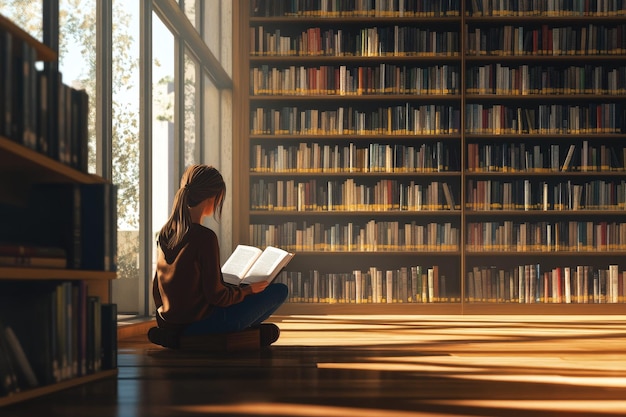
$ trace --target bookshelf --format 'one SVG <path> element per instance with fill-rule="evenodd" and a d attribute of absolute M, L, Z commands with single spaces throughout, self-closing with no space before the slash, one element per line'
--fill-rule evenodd
<path fill-rule="evenodd" d="M 39 267 L 3 264 L 0 268 L 0 284 L 3 294 L 3 304 L 16 307 L 9 315 L 3 307 L 1 317 L 2 327 L 0 368 L 4 379 L 0 392 L 0 407 L 27 400 L 92 381 L 117 375 L 117 367 L 110 354 L 117 353 L 112 331 L 116 331 L 114 324 L 114 307 L 110 298 L 110 281 L 116 278 L 115 270 L 84 268 L 43 266 Z M 27 125 L 23 116 L 19 116 L 18 136 L 9 136 L 6 129 L 0 132 L 0 200 L 4 217 L 7 211 L 16 217 L 3 220 L 2 248 L 22 246 L 32 251 L 29 225 L 37 220 L 29 216 L 32 211 L 31 189 L 42 183 L 72 184 L 79 186 L 109 187 L 107 181 L 82 169 L 71 160 L 64 160 L 32 143 L 26 143 L 21 133 Z M 8 35 L 14 44 L 32 52 L 33 59 L 27 62 L 56 60 L 56 53 L 31 37 L 8 19 L 0 15 L 0 31 L 5 42 Z M 16 361 L 6 343 L 5 330 L 8 326 L 13 329 L 38 380 L 36 387 L 25 384 L 21 375 L 22 366 Z M 52 211 L 60 202 L 52 199 L 46 203 L 46 210 Z M 57 301 L 66 303 L 72 318 L 56 305 Z M 14 116 L 27 106 L 29 100 L 21 98 L 23 107 L 15 107 Z M 4 385 L 8 372 L 14 375 L 13 385 Z M 4 117 L 5 101 L 12 98 L 3 93 L 2 97 Z M 69 365 L 62 365 L 56 362 L 65 356 Z M 20 86 L 28 78 L 24 77 L 14 84 Z M 37 342 L 41 347 L 39 353 L 33 354 Z M 14 61 L 3 55 L 4 64 Z M 39 258 L 34 252 L 29 262 Z M 89 342 L 103 342 L 107 341 L 90 347 Z M 15 296 L 13 300 L 6 298 L 9 293 Z M 17 224 L 7 228 L 7 222 Z M 0 73 L 5 74 L 6 68 L 1 68 Z M 65 132 L 73 135 L 69 128 Z M 95 311 L 98 318 L 91 316 Z M 95 303 L 91 309 L 88 303 Z M 26 332 L 33 336 L 25 337 Z M 20 318 L 9 317 L 14 314 Z M 23 328 L 26 322 L 29 328 Z"/>
<path fill-rule="evenodd" d="M 623 313 L 624 247 L 622 240 L 624 200 L 624 107 L 626 59 L 623 40 L 626 5 L 602 1 L 584 15 L 574 9 L 507 10 L 497 2 L 448 1 L 428 2 L 429 10 L 418 9 L 423 2 L 406 2 L 403 11 L 378 1 L 360 11 L 342 2 L 290 2 L 262 1 L 235 3 L 235 72 L 234 107 L 243 118 L 234 131 L 235 174 L 235 235 L 239 241 L 261 246 L 273 244 L 298 253 L 283 276 L 292 289 L 293 301 L 283 308 L 290 312 L 357 312 L 382 311 L 392 313 Z M 587 266 L 588 297 L 573 294 L 565 300 L 564 267 Z M 382 272 L 382 293 L 377 300 L 361 300 L 356 293 L 374 273 L 371 266 Z M 529 275 L 534 268 L 533 293 L 528 295 L 517 274 L 525 270 Z M 416 266 L 422 267 L 417 292 L 412 279 L 403 279 Z M 609 265 L 618 265 L 618 278 L 608 278 Z M 399 294 L 387 293 L 386 282 L 393 282 Z M 401 296 L 406 285 L 413 289 L 413 298 Z M 440 280 L 427 276 L 430 269 Z M 376 290 L 365 289 L 372 298 Z"/>
<path fill-rule="evenodd" d="M 507 310 L 508 304 L 515 304 L 515 310 L 566 313 L 624 313 L 624 247 L 621 232 L 624 206 L 620 189 L 626 178 L 624 167 L 624 85 L 616 80 L 626 63 L 621 37 L 624 27 L 625 4 L 597 1 L 590 10 L 577 10 L 574 3 L 550 10 L 547 1 L 544 10 L 512 10 L 495 1 L 489 9 L 478 3 L 467 3 L 464 20 L 466 51 L 464 58 L 466 71 L 464 104 L 466 117 L 464 144 L 467 154 L 465 174 L 465 275 L 466 311 Z"/>

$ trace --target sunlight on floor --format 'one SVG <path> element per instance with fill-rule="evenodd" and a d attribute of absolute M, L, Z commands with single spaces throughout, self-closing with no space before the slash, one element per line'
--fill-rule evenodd
<path fill-rule="evenodd" d="M 626 400 L 545 400 L 452 400 L 446 400 L 445 402 L 437 401 L 424 401 L 421 403 L 426 403 L 463 408 L 501 410 L 502 414 L 497 415 L 506 415 L 507 410 L 514 410 L 518 412 L 521 410 L 536 411 L 554 411 L 562 414 L 567 413 L 578 416 L 603 414 L 616 415 L 623 415 L 626 410 Z M 487 413 L 484 415 L 496 415 L 491 413 Z"/>
<path fill-rule="evenodd" d="M 562 413 L 574 413 L 579 416 L 585 413 L 619 415 L 624 411 L 626 401 L 605 401 L 573 400 L 561 401 L 555 400 L 541 401 L 533 400 L 529 401 L 501 400 L 455 400 L 433 401 L 425 400 L 422 404 L 440 405 L 449 408 L 467 409 L 467 413 L 461 411 L 457 413 L 443 412 L 430 412 L 339 407 L 304 404 L 252 403 L 225 405 L 207 405 L 174 407 L 172 411 L 191 413 L 202 415 L 224 415 L 268 416 L 321 417 L 348 417 L 352 416 L 365 417 L 461 417 L 476 416 L 476 410 L 481 410 L 482 415 L 497 415 L 492 413 L 496 410 L 503 413 L 498 415 L 506 415 L 507 410 L 518 412 L 522 410 L 535 411 L 556 411 Z"/>
<path fill-rule="evenodd" d="M 469 416 L 472 414 L 458 414 L 436 413 L 419 412 L 395 410 L 340 407 L 305 404 L 254 403 L 244 403 L 246 404 L 193 406 L 177 407 L 173 408 L 174 411 L 183 411 L 189 413 L 196 413 L 200 415 L 223 415 L 269 416 L 320 417 L 425 417 L 431 416 L 446 417 L 454 417 Z"/>
<path fill-rule="evenodd" d="M 167 405 L 167 415 L 335 417 L 456 417 L 497 416 L 526 417 L 534 415 L 555 416 L 626 415 L 626 353 L 626 316 L 533 316 L 355 315 L 290 315 L 271 317 L 281 330 L 281 335 L 270 355 L 245 359 L 257 367 L 253 373 L 268 385 L 257 387 L 245 372 L 244 381 L 238 380 L 243 361 L 228 358 L 218 364 L 226 371 L 234 366 L 233 383 L 241 383 L 256 396 L 243 394 L 211 402 L 204 398 L 176 406 Z"/>

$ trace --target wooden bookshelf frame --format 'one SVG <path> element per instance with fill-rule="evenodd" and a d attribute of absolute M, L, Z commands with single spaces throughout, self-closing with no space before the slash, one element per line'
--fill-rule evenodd
<path fill-rule="evenodd" d="M 56 392 L 85 384 L 103 379 L 116 377 L 118 374 L 118 369 L 111 369 L 88 375 L 74 378 L 57 383 L 31 389 L 0 398 L 0 407 L 33 399 Z"/>
<path fill-rule="evenodd" d="M 366 143 L 374 138 L 380 142 L 399 139 L 393 135 L 259 135 L 250 133 L 249 116 L 251 108 L 273 105 L 277 106 L 330 105 L 342 103 L 367 103 L 419 99 L 426 103 L 459 102 L 461 107 L 460 158 L 460 205 L 461 248 L 451 259 L 459 264 L 462 301 L 455 303 L 410 304 L 286 303 L 280 311 L 287 314 L 623 314 L 626 310 L 624 300 L 614 304 L 517 303 L 471 302 L 466 297 L 466 271 L 479 262 L 514 263 L 516 255 L 526 259 L 546 259 L 551 263 L 563 260 L 583 258 L 599 262 L 618 262 L 622 271 L 626 269 L 623 251 L 594 252 L 590 251 L 528 252 L 472 252 L 466 248 L 468 224 L 489 218 L 498 219 L 524 218 L 528 221 L 555 221 L 561 217 L 594 220 L 609 216 L 614 218 L 624 213 L 618 209 L 600 210 L 552 211 L 470 210 L 466 205 L 469 179 L 530 179 L 537 182 L 544 179 L 555 182 L 606 179 L 610 181 L 626 180 L 626 171 L 578 172 L 470 172 L 467 167 L 468 143 L 507 141 L 517 143 L 527 140 L 549 139 L 544 144 L 561 143 L 565 146 L 586 139 L 615 144 L 626 139 L 626 134 L 593 133 L 587 134 L 475 134 L 466 130 L 465 110 L 469 104 L 527 105 L 581 103 L 615 103 L 623 100 L 624 94 L 564 94 L 550 93 L 522 95 L 514 94 L 477 94 L 466 91 L 466 78 L 471 67 L 493 64 L 514 66 L 523 64 L 539 67 L 594 64 L 612 66 L 626 66 L 626 54 L 564 55 L 555 56 L 543 55 L 472 55 L 464 50 L 472 27 L 479 26 L 484 28 L 508 26 L 537 28 L 546 23 L 549 27 L 624 24 L 625 10 L 610 16 L 469 16 L 469 1 L 461 0 L 459 17 L 323 17 L 317 16 L 253 17 L 249 16 L 249 2 L 234 1 L 234 61 L 236 69 L 233 73 L 235 94 L 233 100 L 234 111 L 242 117 L 234 130 L 235 166 L 234 187 L 240 197 L 234 205 L 234 244 L 248 242 L 248 227 L 253 220 L 289 218 L 314 220 L 336 215 L 378 217 L 380 212 L 334 212 L 252 211 L 250 204 L 250 184 L 260 178 L 285 180 L 312 177 L 312 173 L 251 172 L 246 160 L 251 151 L 251 143 L 290 143 L 322 141 L 329 143 L 333 140 Z M 460 48 L 458 56 L 416 56 L 412 57 L 382 56 L 261 56 L 249 53 L 250 27 L 262 25 L 270 28 L 321 27 L 326 28 L 360 24 L 374 26 L 415 23 L 420 21 L 427 22 L 428 27 L 439 24 L 458 25 Z M 250 69 L 262 65 L 283 68 L 289 65 L 302 66 L 374 65 L 382 62 L 407 65 L 450 64 L 458 65 L 461 79 L 460 94 L 456 95 L 422 95 L 410 98 L 404 95 L 254 95 L 250 92 Z M 301 256 L 313 256 L 317 259 L 362 258 L 366 263 L 370 253 L 315 253 L 304 251 Z M 316 174 L 320 179 L 363 178 L 373 174 L 323 173 Z M 387 212 L 383 215 L 401 220 L 429 213 Z M 436 173 L 437 178 L 455 178 L 456 173 Z M 380 252 L 377 256 L 397 257 L 403 255 L 393 252 Z M 454 138 L 453 134 L 440 136 L 448 141 Z M 419 136 L 407 136 L 406 139 L 425 139 Z M 425 174 L 415 173 L 406 176 L 420 177 Z M 388 179 L 389 173 L 380 173 Z M 399 180 L 401 174 L 392 174 Z"/>
<path fill-rule="evenodd" d="M 56 52 L 33 37 L 28 33 L 0 13 L 0 27 L 3 28 L 34 47 L 37 52 L 37 58 L 41 61 L 54 61 L 58 58 Z"/>
<path fill-rule="evenodd" d="M 78 170 L 5 137 L 0 136 L 0 193 L 3 203 L 13 204 L 18 207 L 27 207 L 29 189 L 34 184 L 42 182 L 54 183 L 103 184 L 107 182 L 104 178 Z M 111 303 L 111 281 L 116 278 L 116 272 L 47 268 L 21 267 L 0 267 L 0 281 L 7 282 L 28 281 L 37 282 L 60 281 L 84 281 L 88 283 L 88 295 L 99 296 L 101 303 Z M 115 377 L 119 371 L 115 368 L 64 380 L 60 382 L 20 391 L 0 398 L 0 407 L 32 399 L 55 392 L 105 378 Z M 54 61 L 58 58 L 55 52 L 31 36 L 5 17 L 0 14 L 0 28 L 9 32 L 35 49 L 38 61 Z"/>

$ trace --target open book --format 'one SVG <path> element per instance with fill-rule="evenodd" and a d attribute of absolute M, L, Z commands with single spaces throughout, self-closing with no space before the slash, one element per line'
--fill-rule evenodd
<path fill-rule="evenodd" d="M 254 246 L 242 245 L 238 245 L 231 255 L 226 261 L 222 267 L 222 273 L 225 282 L 232 284 L 237 285 L 261 281 L 272 281 L 278 274 L 293 258 L 294 254 L 273 246 L 269 246 L 262 250 Z"/>

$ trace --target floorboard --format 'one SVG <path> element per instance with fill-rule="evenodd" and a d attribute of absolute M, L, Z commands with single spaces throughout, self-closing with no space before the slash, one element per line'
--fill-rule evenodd
<path fill-rule="evenodd" d="M 9 417 L 44 416 L 124 417 L 209 416 L 403 417 L 408 416 L 626 416 L 626 316 L 321 316 L 278 316 L 273 319 L 281 327 L 281 337 L 272 348 L 257 352 L 229 353 L 172 351 L 150 344 L 143 334 L 119 340 L 118 377 L 98 381 L 0 409 L 0 415 Z"/>

